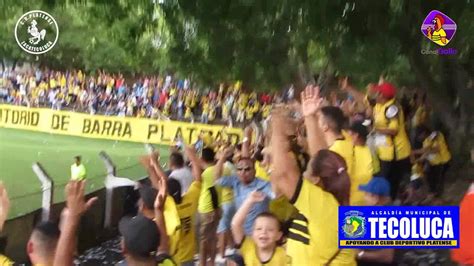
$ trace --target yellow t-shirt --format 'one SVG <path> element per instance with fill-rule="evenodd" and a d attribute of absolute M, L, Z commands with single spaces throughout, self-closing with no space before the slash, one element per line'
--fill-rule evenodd
<path fill-rule="evenodd" d="M 14 264 L 14 262 L 7 257 L 5 256 L 0 254 L 0 266 L 13 266 Z"/>
<path fill-rule="evenodd" d="M 428 160 L 431 165 L 437 165 L 444 164 L 450 161 L 451 159 L 451 154 L 447 146 L 444 136 L 441 132 L 433 132 L 432 134 L 423 141 L 423 148 L 434 148 L 438 147 L 439 151 L 434 153 L 430 153 L 428 156 Z"/>
<path fill-rule="evenodd" d="M 296 207 L 299 212 L 294 219 L 290 226 L 287 245 L 287 253 L 291 258 L 292 265 L 325 265 L 338 251 L 338 203 L 334 196 L 303 178 L 300 178 L 294 197 L 289 201 Z M 330 265 L 339 265 L 356 266 L 354 250 L 342 249 Z"/>
<path fill-rule="evenodd" d="M 266 170 L 261 164 L 259 161 L 256 161 L 255 164 L 255 176 L 260 178 L 261 179 L 266 181 L 270 181 L 269 175 L 268 174 Z"/>
<path fill-rule="evenodd" d="M 354 156 L 354 149 L 352 141 L 347 137 L 342 138 L 344 139 L 337 139 L 328 149 L 338 154 L 343 157 L 346 163 L 347 167 L 347 171 L 350 177 L 352 175 Z"/>
<path fill-rule="evenodd" d="M 201 182 L 193 181 L 185 195 L 183 196 L 181 204 L 176 205 L 181 224 L 180 230 L 170 236 L 170 246 L 177 247 L 171 253 L 174 261 L 179 264 L 185 262 L 194 260 L 192 259 L 196 251 L 195 230 L 195 214 L 197 209 L 198 201 L 201 190 Z"/>
<path fill-rule="evenodd" d="M 62 88 L 66 87 L 66 79 L 65 75 L 62 75 L 60 81 L 60 85 Z"/>
<path fill-rule="evenodd" d="M 79 81 L 82 82 L 84 77 L 84 76 L 81 70 L 79 70 L 77 74 L 78 78 Z"/>
<path fill-rule="evenodd" d="M 81 89 L 79 85 L 75 85 L 77 86 L 74 86 L 74 89 L 73 94 L 77 96 L 81 93 L 80 92 Z"/>
<path fill-rule="evenodd" d="M 55 79 L 53 78 L 51 78 L 49 84 L 50 82 L 50 88 L 56 88 L 57 85 L 55 84 L 57 84 Z"/>
<path fill-rule="evenodd" d="M 204 148 L 211 147 L 212 147 L 214 143 L 213 138 L 210 134 L 211 133 L 205 133 L 203 136 L 203 144 Z"/>
<path fill-rule="evenodd" d="M 30 77 L 29 82 L 29 88 L 31 89 L 36 87 L 36 81 L 34 77 Z"/>
<path fill-rule="evenodd" d="M 177 91 L 176 92 L 176 88 L 172 88 L 169 93 L 170 96 L 174 96 L 175 95 Z"/>
<path fill-rule="evenodd" d="M 222 204 L 232 202 L 234 197 L 232 188 L 226 187 L 219 187 L 220 191 L 221 198 L 220 202 L 222 206 Z M 232 170 L 230 167 L 226 166 L 225 165 L 223 172 L 223 176 L 228 176 L 232 175 Z"/>
<path fill-rule="evenodd" d="M 269 206 L 269 211 L 275 215 L 280 222 L 285 222 L 289 220 L 294 217 L 298 212 L 296 208 L 292 205 L 286 197 L 282 196 L 279 197 L 274 199 L 270 201 Z"/>
<path fill-rule="evenodd" d="M 269 260 L 265 261 L 261 261 L 257 253 L 257 248 L 253 240 L 249 237 L 245 237 L 239 249 L 240 249 L 242 255 L 244 260 L 245 265 L 252 266 L 258 266 L 262 265 L 269 266 L 282 266 L 291 265 L 291 260 L 286 254 L 285 250 L 281 247 L 278 246 L 276 247 L 272 256 Z"/>
<path fill-rule="evenodd" d="M 188 94 L 185 98 L 185 106 L 187 107 L 191 107 L 192 98 L 191 94 Z"/>
<path fill-rule="evenodd" d="M 184 118 L 186 119 L 190 119 L 192 115 L 191 109 L 188 107 L 186 107 L 185 115 Z"/>
<path fill-rule="evenodd" d="M 424 106 L 419 106 L 416 111 L 413 117 L 412 122 L 412 127 L 417 127 L 421 125 L 426 123 L 427 113 L 426 115 L 426 110 Z"/>
<path fill-rule="evenodd" d="M 210 108 L 208 120 L 212 122 L 214 120 L 216 116 L 216 112 L 215 108 Z"/>
<path fill-rule="evenodd" d="M 395 104 L 395 98 L 383 104 L 377 103 L 374 108 L 374 123 L 375 129 L 388 129 L 397 130 L 397 133 L 394 137 L 378 133 L 376 134 L 375 139 L 377 150 L 377 154 L 380 160 L 384 161 L 401 160 L 409 157 L 411 152 L 411 148 L 405 128 L 404 116 L 401 108 Z"/>
<path fill-rule="evenodd" d="M 270 114 L 271 110 L 271 106 L 270 105 L 266 105 L 264 106 L 263 107 L 262 114 L 263 118 L 267 118 Z"/>
<path fill-rule="evenodd" d="M 418 162 L 414 163 L 411 170 L 412 176 L 421 177 L 425 176 L 424 175 L 424 172 L 422 163 Z"/>
<path fill-rule="evenodd" d="M 79 166 L 75 163 L 71 165 L 71 180 L 79 180 L 77 181 L 85 180 L 86 178 L 86 169 L 84 165 L 82 164 L 79 165 Z"/>
<path fill-rule="evenodd" d="M 247 106 L 246 111 L 246 118 L 247 120 L 251 120 L 253 118 L 254 112 L 254 108 L 251 106 Z"/>
<path fill-rule="evenodd" d="M 445 31 L 442 28 L 438 30 L 433 32 L 431 40 L 437 44 L 443 46 L 447 45 L 447 44 L 449 41 L 446 37 L 447 35 Z M 446 39 L 446 41 L 444 44 L 441 40 L 441 37 L 445 37 Z"/>
<path fill-rule="evenodd" d="M 208 103 L 204 103 L 203 106 L 202 110 L 202 114 L 208 115 L 209 113 L 209 105 Z"/>
<path fill-rule="evenodd" d="M 198 206 L 198 209 L 199 213 L 203 213 L 203 214 L 212 212 L 214 209 L 214 207 L 212 203 L 212 199 L 211 195 L 210 188 L 214 188 L 215 189 L 214 185 L 215 173 L 215 166 L 212 166 L 208 167 L 203 171 L 201 175 L 202 179 L 202 188 L 200 194 Z"/>
<path fill-rule="evenodd" d="M 354 205 L 358 206 L 365 205 L 364 194 L 362 191 L 359 191 L 359 185 L 362 185 L 368 183 L 372 177 L 374 173 L 372 155 L 369 146 L 354 146 L 354 165 L 352 174 L 350 176 L 351 185 L 350 198 L 350 205 Z"/>
<path fill-rule="evenodd" d="M 167 196 L 165 200 L 164 207 L 163 216 L 165 220 L 166 229 L 167 235 L 171 236 L 172 235 L 179 229 L 181 224 L 176 205 L 173 198 L 171 196 Z"/>
<path fill-rule="evenodd" d="M 227 118 L 229 113 L 229 106 L 228 108 L 227 104 L 223 104 L 225 105 L 222 105 L 222 114 L 223 118 Z"/>

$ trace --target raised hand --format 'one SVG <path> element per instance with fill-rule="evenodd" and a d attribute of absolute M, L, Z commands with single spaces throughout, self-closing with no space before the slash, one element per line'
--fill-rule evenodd
<path fill-rule="evenodd" d="M 253 130 L 251 126 L 247 126 L 244 130 L 244 136 L 249 138 L 250 137 L 252 136 Z"/>
<path fill-rule="evenodd" d="M 160 156 L 158 151 L 155 151 L 154 153 L 150 155 L 149 162 L 150 166 L 155 168 L 159 167 L 159 162 Z"/>
<path fill-rule="evenodd" d="M 271 120 L 271 130 L 273 135 L 282 135 L 286 136 L 287 129 L 289 125 L 290 119 L 289 120 L 287 113 L 289 112 L 282 107 L 278 107 L 280 108 L 276 108 L 272 111 Z"/>
<path fill-rule="evenodd" d="M 158 182 L 159 187 L 157 195 L 154 203 L 155 213 L 159 213 L 163 212 L 165 200 L 167 195 L 167 185 L 164 179 L 161 176 Z"/>
<path fill-rule="evenodd" d="M 223 150 L 223 157 L 226 158 L 231 157 L 229 156 L 233 155 L 234 151 L 234 149 L 231 145 L 231 147 L 228 147 Z"/>
<path fill-rule="evenodd" d="M 255 191 L 251 192 L 248 198 L 249 201 L 253 203 L 262 202 L 266 197 L 267 196 L 263 193 L 259 191 Z"/>
<path fill-rule="evenodd" d="M 156 162 L 159 161 L 160 157 L 160 154 L 158 150 L 156 150 L 150 155 L 150 159 Z"/>
<path fill-rule="evenodd" d="M 349 81 L 349 78 L 347 77 L 345 77 L 339 80 L 340 85 L 340 89 L 344 91 L 348 91 L 349 90 L 351 85 Z"/>
<path fill-rule="evenodd" d="M 379 83 L 379 85 L 384 83 L 385 81 L 385 79 L 382 73 L 379 77 L 378 85 Z"/>
<path fill-rule="evenodd" d="M 10 203 L 7 192 L 3 184 L 3 183 L 0 182 L 0 232 L 1 232 L 5 221 L 6 221 L 10 207 Z"/>
<path fill-rule="evenodd" d="M 196 156 L 196 151 L 194 147 L 186 145 L 184 149 L 185 155 L 189 158 L 193 158 L 191 157 Z"/>
<path fill-rule="evenodd" d="M 315 115 L 321 106 L 323 99 L 319 96 L 320 90 L 319 86 L 316 86 L 308 85 L 302 93 L 301 91 L 301 96 L 302 110 L 304 117 L 308 116 Z"/>
<path fill-rule="evenodd" d="M 66 205 L 68 210 L 68 214 L 73 217 L 79 217 L 85 213 L 94 203 L 99 198 L 95 197 L 90 199 L 86 202 L 84 197 L 85 185 L 85 181 L 70 181 L 67 185 L 65 190 L 66 196 Z"/>

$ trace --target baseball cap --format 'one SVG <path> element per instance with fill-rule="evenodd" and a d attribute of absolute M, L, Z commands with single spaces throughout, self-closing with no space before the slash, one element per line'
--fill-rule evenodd
<path fill-rule="evenodd" d="M 380 84 L 375 86 L 374 91 L 379 93 L 384 97 L 389 99 L 395 97 L 396 93 L 396 89 L 394 85 L 390 83 L 386 82 L 384 82 Z"/>
<path fill-rule="evenodd" d="M 153 210 L 154 208 L 154 204 L 157 194 L 157 190 L 153 188 L 150 186 L 145 185 L 139 189 L 139 194 L 144 204 L 148 209 Z"/>
<path fill-rule="evenodd" d="M 366 138 L 369 132 L 367 127 L 362 123 L 365 121 L 362 121 L 354 123 L 349 127 L 349 131 L 351 131 L 360 135 L 361 137 Z"/>
<path fill-rule="evenodd" d="M 133 255 L 141 257 L 150 257 L 155 256 L 157 250 L 160 243 L 160 237 L 157 225 L 152 220 L 147 218 L 142 215 L 138 215 L 134 217 L 124 217 L 120 220 L 119 225 L 119 230 L 123 238 L 124 244 L 128 252 L 129 252 Z"/>
<path fill-rule="evenodd" d="M 373 194 L 380 196 L 386 196 L 386 197 L 390 196 L 390 185 L 388 181 L 385 178 L 381 177 L 373 177 L 367 184 L 359 186 L 359 190 Z"/>

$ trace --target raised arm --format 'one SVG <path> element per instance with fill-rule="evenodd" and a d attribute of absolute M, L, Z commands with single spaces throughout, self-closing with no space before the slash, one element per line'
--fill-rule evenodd
<path fill-rule="evenodd" d="M 2 231 L 3 227 L 4 224 L 8 216 L 8 214 L 10 207 L 10 203 L 7 192 L 3 184 L 3 183 L 0 182 L 0 232 Z"/>
<path fill-rule="evenodd" d="M 194 148 L 187 146 L 185 148 L 185 154 L 186 156 L 191 162 L 192 163 L 197 165 L 203 169 L 205 168 L 204 164 L 200 158 L 198 157 Z"/>
<path fill-rule="evenodd" d="M 318 153 L 319 150 L 327 148 L 328 146 L 326 142 L 322 131 L 319 126 L 319 118 L 317 113 L 321 106 L 323 99 L 319 97 L 319 87 L 316 87 L 309 85 L 301 94 L 302 109 L 304 117 L 304 122 L 306 127 L 308 146 L 310 156 L 313 156 Z"/>
<path fill-rule="evenodd" d="M 286 128 L 291 124 L 289 120 L 286 116 L 283 110 L 279 109 L 272 113 L 271 155 L 272 159 L 271 180 L 274 190 L 280 192 L 288 198 L 292 198 L 296 189 L 300 175 L 295 159 L 295 158 L 290 155 L 290 147 L 288 137 L 286 133 Z"/>
<path fill-rule="evenodd" d="M 159 154 L 156 150 L 153 154 L 145 156 L 142 156 L 140 159 L 141 164 L 144 166 L 147 171 L 150 180 L 153 187 L 154 188 L 158 190 L 159 189 L 159 185 L 158 183 L 161 176 L 162 176 L 166 179 L 167 177 L 163 170 L 162 171 L 161 167 L 159 163 Z"/>
<path fill-rule="evenodd" d="M 66 208 L 64 212 L 60 237 L 58 241 L 56 253 L 54 259 L 54 266 L 58 266 L 73 265 L 73 259 L 76 243 L 76 233 L 81 217 L 92 205 L 97 199 L 97 197 L 91 198 L 86 202 L 84 197 L 85 181 L 70 181 L 67 185 L 65 190 L 66 192 Z"/>
<path fill-rule="evenodd" d="M 159 187 L 156 199 L 154 205 L 155 218 L 154 220 L 159 230 L 160 236 L 160 245 L 158 249 L 159 253 L 164 253 L 169 254 L 169 238 L 167 234 L 165 221 L 163 211 L 164 213 L 164 207 L 167 195 L 167 187 L 165 178 L 159 176 L 158 185 Z"/>
<path fill-rule="evenodd" d="M 242 157 L 246 157 L 249 158 L 250 156 L 250 149 L 252 141 L 252 135 L 253 129 L 249 126 L 247 126 L 244 131 L 244 139 L 242 145 L 242 150 L 241 155 L 242 153 Z"/>
<path fill-rule="evenodd" d="M 160 164 L 159 159 L 159 154 L 160 153 L 156 152 L 150 157 L 150 165 L 152 169 L 153 170 L 154 170 L 156 174 L 159 178 L 163 178 L 166 184 L 167 179 L 167 176 L 163 170 Z"/>
<path fill-rule="evenodd" d="M 201 177 L 202 171 L 202 170 L 201 166 L 197 163 L 193 162 L 193 160 L 191 160 L 192 170 L 192 174 L 195 181 L 201 182 L 202 180 L 202 175 Z M 197 158 L 196 152 L 194 148 L 190 146 L 186 146 L 185 149 L 185 153 L 188 158 Z"/>
<path fill-rule="evenodd" d="M 228 157 L 232 154 L 233 150 L 231 147 L 228 147 L 222 151 L 220 155 L 220 157 L 214 169 L 214 180 L 217 180 L 222 177 L 224 165 Z"/>
<path fill-rule="evenodd" d="M 244 223 L 247 216 L 251 208 L 256 202 L 260 202 L 264 200 L 266 196 L 264 193 L 256 191 L 252 191 L 249 196 L 244 202 L 235 214 L 232 220 L 231 227 L 234 241 L 238 244 L 242 243 L 245 236 Z"/>
<path fill-rule="evenodd" d="M 364 104 L 365 106 L 365 94 L 361 92 L 349 82 L 349 78 L 347 77 L 345 77 L 340 80 L 340 88 L 344 91 L 350 94 L 354 99 L 357 103 Z"/>

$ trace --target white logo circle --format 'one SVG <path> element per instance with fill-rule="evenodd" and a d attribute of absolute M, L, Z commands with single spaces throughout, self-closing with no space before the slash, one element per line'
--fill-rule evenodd
<path fill-rule="evenodd" d="M 52 49 L 58 40 L 59 32 L 58 26 L 56 21 L 49 13 L 39 10 L 32 10 L 22 15 L 15 25 L 15 38 L 20 48 L 28 53 L 37 55 L 45 53 Z"/>

